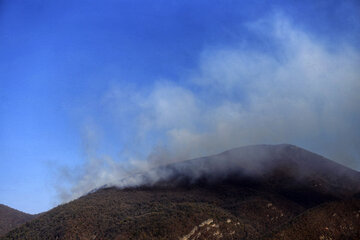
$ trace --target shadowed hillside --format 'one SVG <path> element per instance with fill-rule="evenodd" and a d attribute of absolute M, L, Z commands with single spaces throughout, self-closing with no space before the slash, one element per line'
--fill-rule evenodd
<path fill-rule="evenodd" d="M 231 150 L 218 155 L 171 164 L 152 170 L 147 173 L 135 175 L 130 179 L 133 185 L 124 187 L 129 179 L 123 179 L 118 182 L 123 188 L 106 186 L 69 203 L 57 207 L 7 234 L 4 239 L 185 239 L 262 239 L 269 238 L 273 235 L 281 239 L 319 239 L 322 235 L 315 235 L 327 227 L 333 229 L 326 237 L 331 236 L 333 240 L 346 236 L 350 239 L 357 236 L 357 211 L 360 211 L 358 199 L 354 197 L 360 188 L 360 174 L 354 171 L 306 150 L 290 145 L 258 145 Z M 335 210 L 338 216 L 331 218 Z M 340 220 L 344 222 L 341 226 L 337 224 Z"/>
<path fill-rule="evenodd" d="M 146 173 L 138 174 L 128 178 L 123 179 L 116 184 L 118 186 L 166 186 L 196 183 L 201 182 L 215 183 L 226 179 L 230 179 L 242 182 L 251 182 L 254 184 L 258 183 L 275 189 L 289 195 L 297 194 L 301 194 L 302 188 L 307 188 L 305 191 L 311 191 L 316 195 L 328 195 L 334 197 L 343 197 L 348 196 L 360 191 L 360 174 L 356 171 L 350 169 L 316 154 L 295 146 L 286 144 L 280 145 L 259 145 L 243 147 L 227 151 L 217 155 L 190 160 L 172 164 L 153 169 Z M 310 199 L 309 204 L 315 199 Z M 310 194 L 306 192 L 305 197 Z"/>
<path fill-rule="evenodd" d="M 17 227 L 34 218 L 34 216 L 11 208 L 2 204 L 0 204 L 0 236 L 1 236 L 5 234 L 11 230 Z"/>
<path fill-rule="evenodd" d="M 276 240 L 290 240 L 313 239 L 318 239 L 322 240 L 331 239 L 360 239 L 360 199 L 353 198 L 348 200 L 332 202 L 323 204 L 318 207 L 309 210 L 294 219 L 288 224 L 281 227 L 279 231 L 269 239 Z"/>

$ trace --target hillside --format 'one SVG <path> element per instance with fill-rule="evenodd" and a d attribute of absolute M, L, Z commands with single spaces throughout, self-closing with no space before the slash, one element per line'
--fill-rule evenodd
<path fill-rule="evenodd" d="M 217 155 L 180 162 L 153 169 L 146 173 L 138 174 L 120 181 L 116 186 L 151 186 L 155 185 L 167 186 L 183 184 L 187 184 L 193 182 L 216 182 L 231 178 L 241 182 L 246 181 L 248 182 L 264 184 L 279 191 L 292 191 L 296 189 L 300 191 L 303 187 L 311 191 L 316 195 L 328 195 L 334 197 L 342 197 L 349 196 L 360 191 L 360 176 L 359 172 L 355 171 L 307 150 L 288 144 L 280 145 L 259 145 L 242 147 L 230 150 Z M 308 192 L 304 195 L 309 195 Z"/>
<path fill-rule="evenodd" d="M 307 229 L 314 233 L 327 227 L 333 231 L 332 239 L 341 239 L 346 236 L 350 239 L 355 239 L 358 230 L 355 226 L 359 209 L 359 199 L 354 197 L 360 188 L 360 174 L 354 171 L 306 150 L 290 145 L 260 145 L 234 149 L 217 155 L 168 165 L 152 170 L 147 173 L 135 175 L 130 179 L 123 179 L 118 182 L 121 187 L 127 182 L 137 183 L 130 186 L 121 188 L 108 186 L 95 191 L 69 203 L 61 205 L 43 214 L 32 221 L 8 233 L 3 239 L 182 239 L 186 240 L 197 239 L 317 239 L 322 235 L 309 235 Z M 344 222 L 341 228 L 336 225 L 340 220 Z M 333 219 L 335 208 L 338 217 Z M 297 238 L 292 238 L 295 234 Z"/>
<path fill-rule="evenodd" d="M 294 219 L 286 225 L 281 227 L 280 230 L 269 239 L 276 240 L 290 240 L 313 239 L 318 239 L 322 240 L 329 239 L 360 239 L 360 199 L 353 198 L 348 200 L 325 203 L 315 208 L 309 210 Z"/>
<path fill-rule="evenodd" d="M 2 204 L 0 204 L 0 236 L 4 235 L 5 234 L 11 230 L 31 220 L 34 216 L 14 209 Z"/>

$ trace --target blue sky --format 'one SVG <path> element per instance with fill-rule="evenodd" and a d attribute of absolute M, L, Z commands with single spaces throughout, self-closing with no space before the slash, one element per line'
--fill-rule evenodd
<path fill-rule="evenodd" d="M 290 142 L 313 150 L 358 170 L 360 136 L 358 98 L 352 91 L 359 90 L 358 71 L 354 66 L 359 63 L 360 31 L 360 4 L 356 1 L 136 1 L 40 1 L 1 0 L 0 8 L 0 202 L 26 212 L 37 213 L 53 207 L 72 192 L 81 193 L 111 178 L 99 179 L 108 168 L 118 169 L 118 164 L 147 165 L 142 159 L 159 161 L 164 158 L 179 159 L 204 155 L 246 144 Z M 310 79 L 307 83 L 296 79 L 290 84 L 275 80 L 291 73 Z M 218 136 L 222 143 L 203 141 L 210 136 Z M 280 133 L 279 127 L 272 127 L 282 121 L 286 133 Z M 327 104 L 335 99 L 343 107 L 341 111 L 335 105 Z M 278 108 L 272 108 L 278 101 L 290 103 Z M 294 91 L 294 86 L 298 89 L 311 87 L 314 91 Z M 291 109 L 302 111 L 298 114 L 305 119 L 300 120 Z M 267 109 L 278 112 L 280 117 L 267 113 Z M 328 81 L 314 83 L 318 76 Z M 336 83 L 333 75 L 346 80 Z M 218 134 L 224 132 L 238 132 L 238 135 Z M 305 70 L 314 66 L 319 67 L 310 73 Z M 315 126 L 325 126 L 314 134 Z M 119 177 L 117 173 L 112 172 L 110 178 Z M 324 91 L 318 90 L 319 85 L 326 86 Z M 256 122 L 259 116 L 265 121 Z M 278 74 L 271 76 L 274 68 Z M 264 129 L 270 130 L 265 137 Z M 186 145 L 190 142 L 196 149 Z M 273 105 L 264 105 L 271 100 Z M 284 92 L 294 93 L 291 97 Z M 289 134 L 295 128 L 300 130 Z"/>

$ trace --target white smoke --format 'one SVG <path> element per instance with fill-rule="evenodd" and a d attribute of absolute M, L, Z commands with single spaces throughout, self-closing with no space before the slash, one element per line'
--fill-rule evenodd
<path fill-rule="evenodd" d="M 89 155 L 76 180 L 63 196 L 64 200 L 72 199 L 102 185 L 115 182 L 138 171 L 144 171 L 156 165 L 208 155 L 244 145 L 264 143 L 292 143 L 322 154 L 355 169 L 359 169 L 360 151 L 360 55 L 358 50 L 349 43 L 345 43 L 334 46 L 327 44 L 318 37 L 296 28 L 290 21 L 280 14 L 247 25 L 249 30 L 260 38 L 269 39 L 274 46 L 272 52 L 266 52 L 244 46 L 205 49 L 199 58 L 199 64 L 184 81 L 159 80 L 150 90 L 138 90 L 120 85 L 113 85 L 104 96 L 101 106 L 111 110 L 111 117 L 118 120 L 124 129 L 129 128 L 132 135 L 128 134 L 127 151 L 120 162 L 94 152 Z M 86 128 L 90 132 L 97 127 Z M 93 142 L 89 148 L 97 148 Z M 140 149 L 140 154 L 134 149 Z"/>

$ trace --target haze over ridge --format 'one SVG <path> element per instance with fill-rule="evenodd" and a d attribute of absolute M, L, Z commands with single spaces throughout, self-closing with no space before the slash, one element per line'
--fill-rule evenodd
<path fill-rule="evenodd" d="M 0 195 L 1 203 L 29 213 L 39 213 L 105 184 L 111 184 L 135 172 L 145 172 L 157 166 L 219 153 L 225 150 L 249 145 L 290 143 L 324 156 L 359 171 L 360 119 L 359 107 L 360 5 L 357 0 L 283 1 L 176 1 L 160 0 L 155 2 L 141 1 L 46 1 L 36 0 L 23 4 L 18 1 L 4 0 L 0 3 L 0 150 L 0 169 L 5 169 L 0 176 Z"/>
<path fill-rule="evenodd" d="M 138 150 L 132 147 L 120 157 L 127 159 L 119 162 L 111 157 L 97 153 L 96 149 L 101 137 L 101 125 L 96 125 L 96 117 L 84 124 L 84 139 L 88 156 L 77 181 L 73 182 L 72 193 L 59 192 L 67 200 L 73 194 L 78 196 L 94 188 L 117 181 L 129 171 L 136 169 L 143 171 L 157 165 L 208 155 L 239 146 L 261 143 L 293 143 L 318 152 L 345 165 L 358 169 L 359 149 L 360 142 L 357 127 L 360 115 L 359 110 L 360 97 L 358 93 L 360 86 L 358 65 L 360 61 L 360 56 L 358 50 L 345 42 L 336 46 L 325 44 L 321 39 L 294 26 L 289 18 L 281 12 L 276 12 L 270 16 L 247 24 L 248 30 L 261 37 L 268 38 L 274 46 L 274 52 L 268 53 L 249 48 L 244 43 L 234 47 L 221 47 L 205 49 L 199 59 L 198 67 L 182 83 L 163 80 L 157 81 L 152 88 L 142 91 L 134 90 L 130 87 L 114 84 L 105 94 L 100 105 L 110 110 L 112 118 L 121 123 L 129 115 L 135 120 L 126 128 L 134 130 L 129 138 L 128 145 L 138 144 Z"/>

